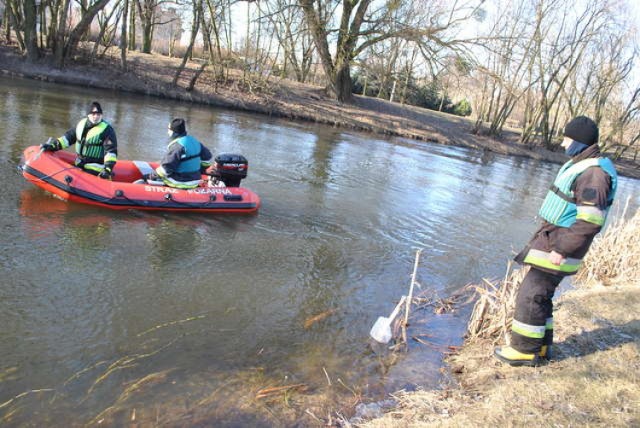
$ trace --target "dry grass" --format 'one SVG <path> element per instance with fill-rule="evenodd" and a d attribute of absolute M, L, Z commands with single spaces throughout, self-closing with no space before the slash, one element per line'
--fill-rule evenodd
<path fill-rule="evenodd" d="M 397 394 L 398 407 L 381 418 L 362 424 L 366 427 L 430 426 L 447 427 L 476 426 L 532 426 L 567 427 L 571 426 L 614 427 L 640 426 L 640 319 L 640 290 L 638 279 L 638 238 L 640 230 L 640 215 L 637 211 L 633 218 L 612 223 L 603 235 L 596 240 L 579 278 L 583 281 L 595 279 L 595 283 L 568 292 L 557 299 L 554 315 L 556 327 L 556 356 L 548 365 L 536 368 L 516 368 L 500 363 L 491 356 L 496 341 L 502 341 L 510 323 L 514 295 L 524 270 L 509 271 L 499 285 L 487 281 L 481 286 L 474 286 L 479 296 L 469 326 L 469 337 L 459 353 L 447 359 L 456 380 L 450 387 L 437 391 L 402 392 Z"/>
<path fill-rule="evenodd" d="M 495 343 L 503 341 L 510 330 L 517 291 L 529 268 L 522 268 L 513 270 L 513 265 L 510 261 L 504 280 L 496 284 L 485 279 L 483 285 L 472 285 L 468 287 L 476 292 L 477 297 L 467 329 L 468 341 L 484 339 L 490 339 Z"/>
<path fill-rule="evenodd" d="M 623 212 L 614 222 L 608 225 L 603 233 L 595 238 L 590 250 L 585 258 L 583 267 L 576 276 L 576 281 L 585 284 L 601 284 L 605 285 L 618 284 L 640 284 L 640 226 L 640 210 L 636 212 L 630 219 L 625 219 L 628 203 Z"/>
<path fill-rule="evenodd" d="M 598 287 L 570 292 L 560 298 L 555 316 L 559 329 L 556 360 L 546 366 L 537 368 L 515 368 L 499 363 L 491 357 L 493 342 L 487 339 L 479 339 L 467 344 L 459 354 L 449 359 L 451 370 L 456 372 L 459 384 L 440 391 L 422 391 L 415 393 L 398 393 L 399 407 L 385 416 L 362 425 L 368 427 L 428 426 L 456 427 L 467 426 L 570 426 L 617 427 L 640 426 L 640 355 L 638 347 L 640 324 L 636 315 L 640 310 L 640 288 L 627 286 Z"/>

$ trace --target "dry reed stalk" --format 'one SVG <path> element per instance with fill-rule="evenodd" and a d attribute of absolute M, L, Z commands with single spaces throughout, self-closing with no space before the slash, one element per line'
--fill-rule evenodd
<path fill-rule="evenodd" d="M 515 304 L 515 300 L 518 288 L 528 269 L 524 268 L 513 270 L 513 263 L 509 262 L 504 279 L 496 284 L 484 279 L 483 284 L 467 286 L 476 293 L 477 297 L 468 325 L 467 332 L 468 340 L 481 339 L 491 339 L 494 343 L 503 342 L 510 329 Z"/>
<path fill-rule="evenodd" d="M 165 345 L 153 351 L 146 354 L 139 354 L 131 356 L 125 356 L 112 363 L 102 375 L 97 378 L 89 389 L 87 395 L 91 394 L 95 388 L 115 371 L 136 366 L 139 360 L 153 356 L 172 345 L 178 339 L 174 339 Z"/>
<path fill-rule="evenodd" d="M 67 386 L 66 385 L 75 379 L 78 378 L 84 374 L 100 366 L 108 363 L 108 361 L 101 361 L 91 366 L 81 370 L 77 372 L 70 377 L 66 380 L 65 381 L 63 385 Z"/>
<path fill-rule="evenodd" d="M 145 331 L 138 334 L 137 333 L 137 337 L 140 337 L 144 335 L 159 329 L 167 327 L 192 321 L 205 318 L 207 316 L 205 315 L 197 315 L 199 316 L 195 316 L 180 320 L 172 321 L 157 325 Z"/>
<path fill-rule="evenodd" d="M 297 384 L 275 387 L 270 387 L 264 388 L 256 392 L 256 399 L 268 397 L 268 396 L 282 392 L 287 392 L 291 390 L 303 390 L 307 388 L 306 384 L 301 383 Z"/>
<path fill-rule="evenodd" d="M 88 425 L 95 425 L 111 411 L 119 409 L 122 404 L 128 399 L 131 394 L 141 389 L 144 385 L 159 383 L 165 381 L 169 373 L 176 369 L 168 369 L 163 371 L 149 374 L 128 386 L 116 400 L 114 404 L 103 410 L 90 421 Z"/>
<path fill-rule="evenodd" d="M 2 382 L 11 378 L 11 376 L 15 375 L 18 371 L 18 367 L 17 366 L 13 366 L 3 370 L 0 374 L 0 382 Z"/>
<path fill-rule="evenodd" d="M 582 284 L 598 284 L 609 285 L 613 283 L 640 284 L 640 210 L 636 210 L 635 214 L 629 219 L 624 218 L 628 208 L 628 199 L 623 211 L 614 222 L 607 226 L 604 232 L 595 238 L 584 260 L 583 266 L 576 276 L 576 281 Z"/>
<path fill-rule="evenodd" d="M 330 378 L 325 368 L 323 366 L 322 369 L 326 377 L 328 384 L 328 386 L 332 386 L 332 383 Z"/>
<path fill-rule="evenodd" d="M 56 390 L 52 389 L 39 389 L 35 390 L 30 390 L 19 394 L 5 402 L 1 404 L 0 403 L 0 408 L 6 407 L 7 406 L 13 402 L 23 397 L 34 393 L 45 392 L 53 392 Z"/>

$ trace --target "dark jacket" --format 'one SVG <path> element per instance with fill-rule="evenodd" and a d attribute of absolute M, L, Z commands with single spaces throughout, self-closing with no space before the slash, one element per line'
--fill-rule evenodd
<path fill-rule="evenodd" d="M 164 170 L 167 176 L 174 180 L 182 182 L 187 182 L 200 179 L 201 177 L 201 171 L 199 170 L 191 172 L 181 173 L 177 171 L 178 167 L 182 161 L 182 157 L 184 154 L 184 148 L 179 144 L 171 144 L 161 160 L 160 164 Z M 212 159 L 212 155 L 209 149 L 200 143 L 200 158 L 203 168 L 210 166 L 210 160 Z M 181 136 L 173 134 L 172 140 Z"/>
<path fill-rule="evenodd" d="M 516 262 L 523 263 L 526 255 L 531 248 L 547 252 L 554 251 L 567 258 L 582 259 L 586 254 L 596 234 L 600 232 L 603 226 L 578 219 L 571 227 L 560 227 L 544 221 L 527 245 L 515 258 Z M 574 193 L 576 200 L 576 205 L 583 205 L 596 206 L 603 210 L 608 208 L 607 200 L 611 190 L 611 177 L 601 168 L 596 166 L 586 169 L 576 180 L 574 184 Z M 593 157 L 600 157 L 600 152 L 596 144 L 588 148 L 572 159 L 576 162 Z M 558 271 L 548 271 L 557 275 Z M 547 270 L 537 266 L 535 267 L 542 270 Z"/>
<path fill-rule="evenodd" d="M 101 134 L 103 153 L 101 157 L 89 158 L 84 157 L 77 153 L 79 160 L 83 163 L 103 163 L 111 168 L 115 165 L 115 161 L 109 161 L 105 162 L 104 157 L 107 153 L 112 154 L 111 158 L 117 158 L 117 140 L 115 132 L 112 126 L 109 123 L 104 132 Z M 62 144 L 62 148 L 75 144 L 83 135 L 77 135 L 76 130 L 78 126 L 76 126 L 68 130 L 59 140 Z M 85 135 L 92 128 L 100 123 L 94 124 L 87 120 L 86 119 L 83 134 Z"/>

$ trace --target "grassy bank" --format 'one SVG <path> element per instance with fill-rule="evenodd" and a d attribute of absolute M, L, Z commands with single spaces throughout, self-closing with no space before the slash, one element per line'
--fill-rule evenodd
<path fill-rule="evenodd" d="M 573 290 L 566 292 L 556 301 L 554 314 L 556 338 L 554 357 L 548 365 L 536 368 L 516 368 L 500 363 L 491 356 L 495 343 L 503 343 L 507 322 L 502 312 L 512 310 L 511 302 L 504 302 L 513 294 L 490 290 L 482 294 L 492 308 L 483 312 L 487 319 L 484 323 L 472 317 L 476 334 L 467 339 L 461 351 L 447 360 L 453 376 L 449 386 L 441 390 L 397 394 L 399 406 L 382 417 L 365 423 L 364 427 L 434 426 L 640 426 L 640 271 L 637 267 L 640 259 L 640 210 L 631 219 L 623 220 L 609 226 L 605 234 L 596 239 Z M 509 277 L 518 279 L 519 270 Z"/>

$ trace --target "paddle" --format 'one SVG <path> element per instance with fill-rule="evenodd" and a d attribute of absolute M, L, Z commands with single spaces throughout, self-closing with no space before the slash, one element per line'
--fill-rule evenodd
<path fill-rule="evenodd" d="M 35 155 L 25 163 L 28 163 L 32 161 L 33 160 L 38 160 L 41 155 L 45 150 L 42 144 L 41 147 L 37 154 Z M 53 139 L 52 137 L 49 137 L 46 143 L 43 144 L 49 144 Z"/>
<path fill-rule="evenodd" d="M 375 340 L 380 343 L 388 343 L 392 337 L 391 324 L 398 313 L 400 309 L 406 298 L 406 296 L 402 296 L 400 300 L 389 317 L 378 317 L 372 328 L 370 332 L 370 336 Z"/>

